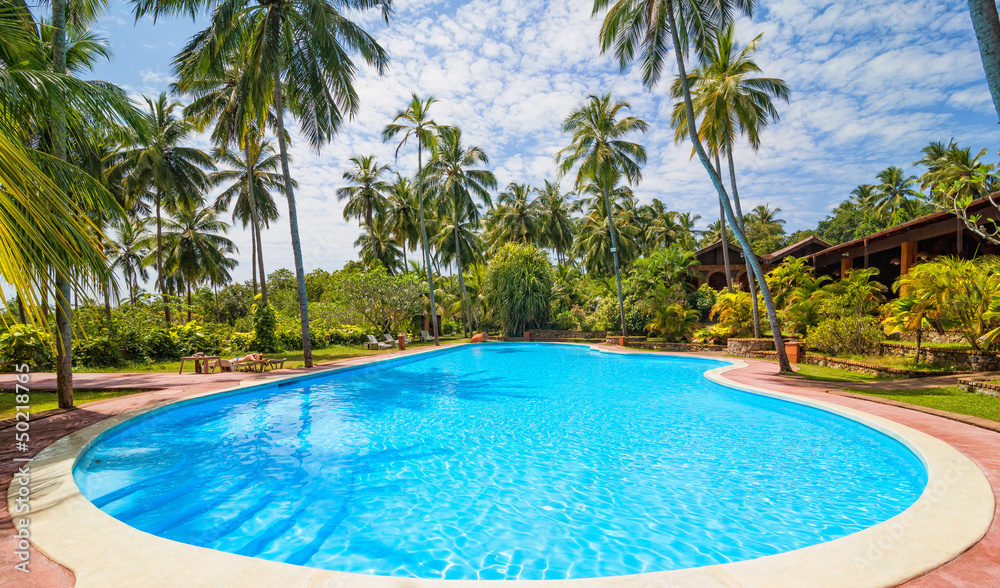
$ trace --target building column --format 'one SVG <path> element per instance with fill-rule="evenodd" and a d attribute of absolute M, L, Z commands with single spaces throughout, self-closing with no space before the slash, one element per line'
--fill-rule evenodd
<path fill-rule="evenodd" d="M 853 257 L 842 257 L 840 267 L 840 278 L 842 279 L 847 278 L 849 274 L 853 268 Z"/>
<path fill-rule="evenodd" d="M 909 271 L 917 262 L 917 247 L 918 243 L 915 241 L 902 242 L 901 248 L 900 265 L 900 275 L 906 275 Z"/>

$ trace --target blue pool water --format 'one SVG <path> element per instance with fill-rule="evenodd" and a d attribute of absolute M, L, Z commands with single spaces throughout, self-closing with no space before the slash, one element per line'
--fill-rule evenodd
<path fill-rule="evenodd" d="M 724 363 L 696 358 L 602 354 L 577 345 L 489 344 L 462 347 L 338 373 L 178 404 L 126 422 L 98 439 L 76 464 L 75 479 L 85 496 L 109 514 L 138 529 L 178 541 L 234 553 L 333 570 L 404 577 L 474 579 L 559 579 L 607 576 L 694 567 L 760 557 L 836 539 L 888 519 L 914 503 L 926 484 L 926 472 L 916 456 L 895 440 L 855 422 L 817 409 L 731 389 L 708 381 L 702 373 Z"/>

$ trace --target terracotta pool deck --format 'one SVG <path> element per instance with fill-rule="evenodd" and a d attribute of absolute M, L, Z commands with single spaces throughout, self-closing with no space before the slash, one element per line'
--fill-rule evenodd
<path fill-rule="evenodd" d="M 0 435 L 10 440 L 0 444 L 0 486 L 6 491 L 19 464 L 13 458 L 31 457 L 63 436 L 110 417 L 136 409 L 208 392 L 230 388 L 246 380 L 314 373 L 323 369 L 363 364 L 391 355 L 407 354 L 429 350 L 424 348 L 337 361 L 309 370 L 299 368 L 259 374 L 255 373 L 217 374 L 76 374 L 74 381 L 77 388 L 160 388 L 155 391 L 89 403 L 78 408 L 31 422 L 29 452 L 15 451 L 12 428 L 0 429 Z M 772 362 L 747 360 L 748 367 L 728 372 L 727 377 L 736 382 L 841 405 L 888 419 L 941 439 L 963 453 L 982 469 L 1000 503 L 1000 433 L 925 413 L 885 404 L 827 393 L 833 384 L 826 382 L 805 381 L 775 375 L 776 367 Z M 1000 586 L 1000 508 L 985 538 L 955 560 L 921 577 L 903 584 L 908 588 Z M 31 573 L 25 574 L 14 569 L 16 543 L 6 501 L 2 502 L 0 514 L 0 587 L 51 588 L 73 587 L 76 579 L 71 571 L 33 550 L 30 562 Z M 32 374 L 31 389 L 51 389 L 54 385 L 54 374 Z M 1 374 L 0 388 L 13 388 L 14 374 Z"/>

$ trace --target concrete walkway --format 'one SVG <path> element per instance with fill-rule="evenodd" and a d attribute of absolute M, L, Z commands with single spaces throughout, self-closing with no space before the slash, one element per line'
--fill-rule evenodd
<path fill-rule="evenodd" d="M 79 374 L 74 377 L 79 388 L 160 388 L 160 390 L 89 403 L 82 407 L 31 422 L 29 451 L 15 452 L 13 428 L 0 429 L 0 488 L 6 491 L 19 464 L 13 458 L 31 457 L 61 437 L 111 416 L 139 408 L 225 388 L 263 375 L 252 373 L 198 375 L 186 374 Z M 765 361 L 747 360 L 749 367 L 728 372 L 727 377 L 735 381 L 847 406 L 892 420 L 942 439 L 969 457 L 983 470 L 993 487 L 995 495 L 1000 497 L 1000 434 L 966 424 L 895 406 L 826 393 L 832 384 L 776 375 L 776 364 Z M 922 577 L 907 583 L 906 588 L 943 588 L 1000 586 L 1000 510 L 990 530 L 982 541 L 954 561 Z M 72 572 L 36 551 L 31 552 L 30 574 L 14 571 L 16 543 L 6 501 L 2 501 L 0 514 L 0 588 L 70 588 L 76 583 Z M 428 348 L 330 362 L 323 367 L 339 367 L 367 363 L 389 355 L 417 353 Z M 54 384 L 54 375 L 34 374 L 31 383 L 33 389 L 51 388 Z M 318 369 L 306 370 L 301 368 L 265 374 L 271 376 L 317 373 Z M 0 388 L 13 388 L 13 375 L 0 375 Z"/>

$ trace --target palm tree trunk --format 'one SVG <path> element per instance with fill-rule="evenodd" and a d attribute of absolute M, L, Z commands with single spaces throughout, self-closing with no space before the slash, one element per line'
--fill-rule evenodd
<path fill-rule="evenodd" d="M 157 265 L 157 281 L 163 301 L 165 317 L 165 322 L 169 325 L 171 321 L 170 312 L 170 307 L 167 299 L 163 271 L 162 248 L 162 232 L 161 209 L 161 195 L 158 187 L 155 194 L 156 206 L 157 244 L 157 253 L 156 257 Z"/>
<path fill-rule="evenodd" d="M 102 285 L 103 292 L 104 298 L 104 302 L 106 317 L 109 323 L 112 318 L 112 314 L 110 298 L 110 292 L 111 288 L 110 286 L 111 274 L 109 271 L 108 278 L 108 282 L 103 284 Z"/>
<path fill-rule="evenodd" d="M 463 327 L 463 333 L 471 337 L 471 318 L 468 306 L 468 300 L 464 282 L 462 262 L 460 250 L 461 248 L 459 236 L 461 231 L 461 226 L 456 220 L 455 229 L 456 263 L 457 265 L 460 289 L 462 296 L 462 306 L 465 319 Z M 454 202 L 456 218 L 458 214 L 458 203 Z"/>
<path fill-rule="evenodd" d="M 253 226 L 251 226 L 251 242 L 252 264 L 251 262 L 252 270 L 252 282 L 254 297 L 258 294 L 257 265 L 257 261 L 256 256 L 257 256 L 256 241 L 256 232 Z"/>
<path fill-rule="evenodd" d="M 996 111 L 1000 116 L 1000 18 L 995 0 L 969 0 L 970 12 L 980 51 L 988 84 Z"/>
<path fill-rule="evenodd" d="M 439 346 L 439 331 L 437 317 L 434 288 L 433 273 L 426 229 L 423 201 L 422 147 L 422 139 L 418 137 L 418 200 L 420 219 L 421 241 L 428 277 L 432 330 L 435 346 Z"/>
<path fill-rule="evenodd" d="M 215 309 L 216 323 L 221 323 L 221 317 L 219 308 L 218 297 L 218 285 L 214 283 L 213 287 L 214 291 L 214 303 Z"/>
<path fill-rule="evenodd" d="M 49 271 L 46 269 L 41 272 L 41 276 L 40 280 L 41 284 L 40 293 L 40 299 L 43 317 L 47 320 L 49 313 L 48 299 L 49 281 Z"/>
<path fill-rule="evenodd" d="M 616 234 L 613 226 L 611 200 L 611 192 L 607 184 L 607 178 L 602 182 L 604 189 L 604 197 L 606 205 L 608 224 L 611 242 L 611 250 L 616 281 L 618 298 L 619 302 L 622 333 L 623 337 L 627 337 L 627 332 L 623 302 L 623 298 L 618 256 Z"/>
<path fill-rule="evenodd" d="M 720 177 L 712 167 L 707 154 L 697 135 L 696 119 L 685 67 L 682 46 L 680 42 L 674 10 L 673 0 L 667 0 L 667 13 L 674 54 L 678 67 L 678 78 L 681 82 L 682 91 L 688 123 L 688 129 L 694 148 L 719 195 L 724 207 L 724 211 L 734 228 L 734 232 L 745 253 L 749 254 L 749 261 L 757 278 L 773 334 L 780 371 L 790 372 L 791 368 L 781 336 L 780 325 L 772 296 L 763 276 L 759 263 L 753 254 L 745 235 L 738 227 L 727 194 Z"/>
<path fill-rule="evenodd" d="M 253 163 L 251 158 L 249 137 L 244 137 L 245 149 L 245 154 L 247 166 L 247 185 L 250 202 L 252 222 L 253 225 L 252 230 L 255 236 L 255 245 L 256 249 L 255 262 L 259 267 L 262 303 L 266 306 L 268 303 L 265 272 L 262 257 L 262 249 L 260 229 L 260 222 L 255 194 L 252 181 L 254 172 Z M 258 266 L 255 265 L 255 273 Z"/>
<path fill-rule="evenodd" d="M 733 290 L 730 260 L 728 245 L 728 238 L 726 228 L 726 219 L 722 201 L 720 197 L 719 203 L 720 209 L 720 228 L 721 242 L 723 253 L 724 266 L 727 283 L 727 288 L 730 294 Z"/>
<path fill-rule="evenodd" d="M 745 223 L 738 194 L 735 168 L 731 144 L 727 144 L 726 148 L 727 152 L 730 177 L 733 194 L 733 201 L 737 218 L 740 224 L 740 230 L 746 233 Z M 749 291 L 751 296 L 754 332 L 754 338 L 758 339 L 761 338 L 760 320 L 758 304 L 755 285 L 755 277 L 751 271 L 747 272 Z"/>
<path fill-rule="evenodd" d="M 24 325 L 27 322 L 26 317 L 26 313 L 23 301 L 19 293 L 16 298 L 19 316 L 19 322 Z"/>
<path fill-rule="evenodd" d="M 309 322 L 308 303 L 306 295 L 301 247 L 298 229 L 297 214 L 291 178 L 289 169 L 283 117 L 282 90 L 282 83 L 280 77 L 280 69 L 276 69 L 275 84 L 276 133 L 278 138 L 280 159 L 289 209 L 289 220 L 296 276 L 304 361 L 304 367 L 311 368 L 313 364 L 309 331 Z"/>
<path fill-rule="evenodd" d="M 59 408 L 69 408 L 73 406 L 72 353 L 72 332 L 70 302 L 71 290 L 69 281 L 62 275 L 57 272 L 55 278 L 55 293 L 57 338 L 56 385 Z M 67 5 L 65 0 L 52 0 L 52 35 L 53 71 L 58 74 L 66 74 L 66 21 Z M 52 122 L 53 155 L 59 159 L 66 160 L 67 125 L 64 113 L 56 109 Z"/>
<path fill-rule="evenodd" d="M 190 283 L 186 283 L 186 288 L 187 310 L 186 308 L 187 316 L 187 322 L 191 322 L 192 318 L 191 311 L 192 300 L 191 297 L 191 290 Z"/>

